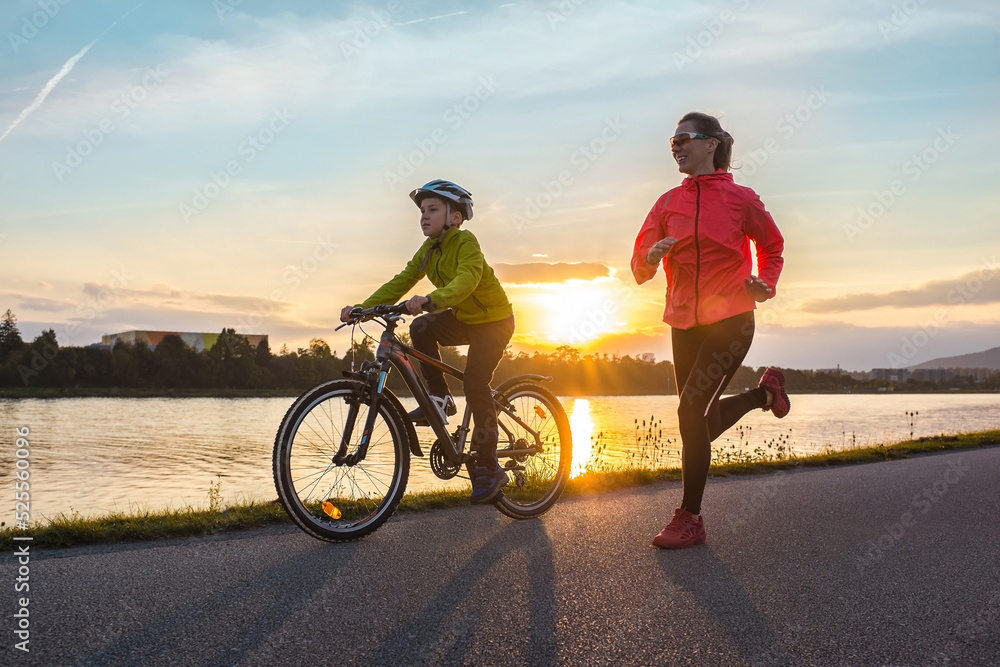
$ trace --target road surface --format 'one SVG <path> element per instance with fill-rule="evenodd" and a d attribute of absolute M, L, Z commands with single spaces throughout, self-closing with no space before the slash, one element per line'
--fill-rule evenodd
<path fill-rule="evenodd" d="M 679 483 L 565 499 L 540 520 L 514 522 L 486 506 L 397 515 L 370 538 L 350 544 L 325 544 L 288 525 L 211 537 L 33 553 L 30 563 L 30 654 L 13 650 L 16 563 L 5 553 L 7 603 L 4 664 L 73 665 L 663 665 L 997 665 L 1000 658 L 1000 447 L 875 464 L 710 480 L 703 509 L 708 533 L 707 545 L 681 551 L 663 551 L 647 546 L 679 502 Z"/>

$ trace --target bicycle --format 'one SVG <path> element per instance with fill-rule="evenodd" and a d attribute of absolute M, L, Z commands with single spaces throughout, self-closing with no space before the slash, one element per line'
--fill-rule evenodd
<path fill-rule="evenodd" d="M 395 368 L 422 409 L 437 439 L 429 451 L 430 470 L 443 481 L 456 477 L 464 466 L 471 480 L 475 451 L 464 452 L 472 414 L 467 404 L 458 429 L 449 433 L 446 416 L 433 400 L 408 357 L 433 365 L 461 380 L 463 372 L 427 356 L 399 340 L 394 331 L 407 312 L 404 303 L 353 310 L 351 320 L 337 328 L 374 320 L 384 327 L 373 361 L 364 362 L 359 371 L 344 371 L 344 379 L 326 381 L 306 391 L 288 409 L 277 432 L 273 456 L 273 472 L 280 502 L 297 525 L 315 538 L 333 542 L 355 540 L 370 534 L 391 518 L 406 489 L 411 455 L 424 457 L 415 428 L 398 398 L 386 386 L 386 378 Z M 494 507 L 514 519 L 534 518 L 548 510 L 558 499 L 566 483 L 573 457 L 570 425 L 560 401 L 540 383 L 552 378 L 530 373 L 510 378 L 491 391 L 497 409 L 499 438 L 496 455 L 511 479 Z"/>

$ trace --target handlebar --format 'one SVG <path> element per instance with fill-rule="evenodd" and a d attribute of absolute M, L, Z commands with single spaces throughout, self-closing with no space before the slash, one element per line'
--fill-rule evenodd
<path fill-rule="evenodd" d="M 406 306 L 406 302 L 394 305 L 377 305 L 368 309 L 354 308 L 351 312 L 351 316 L 349 320 L 336 327 L 335 331 L 347 326 L 370 320 L 379 317 L 389 317 L 410 314 Z M 430 302 L 423 307 L 425 311 Z"/>

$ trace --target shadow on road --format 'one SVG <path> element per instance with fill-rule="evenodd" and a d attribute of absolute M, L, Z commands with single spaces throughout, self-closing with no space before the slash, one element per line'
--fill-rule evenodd
<path fill-rule="evenodd" d="M 401 653 L 405 653 L 408 664 L 465 664 L 474 646 L 474 640 L 489 632 L 489 625 L 481 621 L 475 612 L 456 613 L 461 607 L 476 609 L 481 601 L 469 597 L 471 591 L 490 587 L 491 571 L 500 561 L 510 555 L 521 554 L 525 562 L 524 580 L 528 591 L 530 624 L 521 634 L 529 637 L 532 664 L 554 664 L 556 660 L 555 636 L 554 569 L 551 543 L 543 522 L 538 520 L 523 520 L 504 525 L 457 570 L 441 573 L 444 582 L 437 595 L 409 620 L 392 630 L 373 651 L 365 664 L 379 667 L 398 663 Z M 504 605 L 491 599 L 488 603 L 492 612 Z M 503 598 L 502 590 L 496 596 Z"/>
<path fill-rule="evenodd" d="M 700 546 L 681 550 L 662 550 L 657 555 L 657 560 L 667 580 L 676 588 L 689 594 L 693 599 L 729 638 L 735 650 L 739 651 L 751 665 L 790 665 L 794 664 L 782 648 L 775 632 L 758 610 L 745 590 L 734 577 L 726 565 L 709 546 Z"/>
<path fill-rule="evenodd" d="M 94 665 L 131 665 L 162 664 L 166 658 L 173 658 L 183 663 L 189 660 L 194 646 L 202 643 L 199 637 L 209 628 L 225 637 L 216 653 L 196 653 L 196 664 L 215 665 L 237 664 L 255 653 L 258 646 L 279 630 L 296 611 L 308 603 L 319 589 L 330 586 L 331 580 L 336 581 L 339 573 L 348 567 L 361 545 L 354 543 L 337 545 L 336 555 L 332 557 L 330 545 L 317 542 L 301 553 L 281 561 L 280 565 L 231 586 L 224 587 L 176 610 L 163 620 L 121 637 L 99 651 L 79 657 L 79 664 Z M 218 640 L 208 644 L 219 647 Z"/>

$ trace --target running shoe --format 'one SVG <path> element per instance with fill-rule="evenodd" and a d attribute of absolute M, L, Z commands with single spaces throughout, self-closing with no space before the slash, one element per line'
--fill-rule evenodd
<path fill-rule="evenodd" d="M 474 505 L 495 503 L 503 494 L 503 486 L 509 482 L 509 478 L 506 472 L 495 462 L 493 467 L 478 466 L 474 468 L 473 490 L 470 499 L 470 504 Z"/>
<path fill-rule="evenodd" d="M 431 393 L 430 398 L 445 416 L 445 422 L 447 425 L 447 417 L 457 414 L 457 408 L 451 395 L 449 394 L 443 397 L 436 396 Z M 408 418 L 418 426 L 430 426 L 423 412 L 423 408 L 419 407 L 408 413 Z"/>
<path fill-rule="evenodd" d="M 758 386 L 767 390 L 771 393 L 773 397 L 771 405 L 763 408 L 764 412 L 769 410 L 778 418 L 782 418 L 787 415 L 790 409 L 790 400 L 785 390 L 785 382 L 783 374 L 779 370 L 772 368 L 768 368 L 763 374 Z"/>
<path fill-rule="evenodd" d="M 672 519 L 667 525 L 652 541 L 653 546 L 671 549 L 680 549 L 702 544 L 706 541 L 706 534 L 703 517 L 696 516 L 681 508 L 676 508 Z"/>

